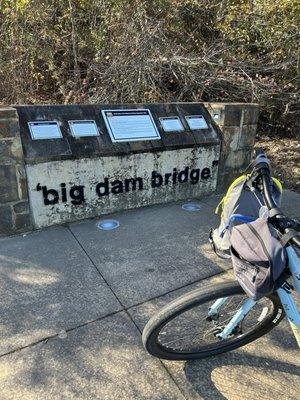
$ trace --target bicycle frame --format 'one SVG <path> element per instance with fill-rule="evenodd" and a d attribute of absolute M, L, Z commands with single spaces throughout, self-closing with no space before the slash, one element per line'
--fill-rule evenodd
<path fill-rule="evenodd" d="M 292 287 L 285 281 L 277 291 L 279 297 L 286 314 L 291 327 L 299 347 L 300 347 L 300 314 L 292 294 Z M 227 338 L 253 307 L 257 302 L 251 299 L 247 299 L 229 322 L 217 336 L 221 339 Z M 288 258 L 290 271 L 292 275 L 293 286 L 296 292 L 300 293 L 300 260 L 292 246 L 286 247 Z M 207 315 L 210 317 L 217 315 L 220 309 L 226 302 L 227 298 L 223 298 L 217 300 L 210 308 Z M 275 317 L 277 321 L 280 315 Z"/>
<path fill-rule="evenodd" d="M 291 292 L 291 287 L 285 283 L 277 290 L 277 292 L 288 319 L 292 330 L 297 341 L 299 348 L 300 346 L 300 313 Z M 295 251 L 292 246 L 288 246 L 286 250 L 288 255 L 289 263 L 289 268 L 292 275 L 293 286 L 294 286 L 296 292 L 300 294 L 300 261 Z"/>

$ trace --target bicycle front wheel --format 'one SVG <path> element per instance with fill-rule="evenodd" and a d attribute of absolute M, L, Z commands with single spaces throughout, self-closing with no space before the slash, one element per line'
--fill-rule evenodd
<path fill-rule="evenodd" d="M 143 343 L 148 352 L 154 356 L 164 359 L 179 360 L 200 359 L 229 351 L 242 346 L 264 335 L 278 324 L 284 316 L 284 311 L 276 294 L 260 299 L 226 339 L 219 339 L 218 335 L 224 328 L 242 305 L 248 298 L 238 282 L 233 281 L 195 290 L 180 297 L 165 307 L 146 324 L 143 333 Z M 215 316 L 209 318 L 210 307 L 219 299 L 227 298 Z"/>

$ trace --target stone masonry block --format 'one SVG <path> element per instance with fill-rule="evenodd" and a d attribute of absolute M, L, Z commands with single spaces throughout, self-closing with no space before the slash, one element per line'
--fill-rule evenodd
<path fill-rule="evenodd" d="M 229 169 L 236 170 L 242 170 L 248 166 L 251 160 L 252 156 L 252 148 L 244 148 L 246 149 L 242 149 L 235 151 L 230 152 L 226 160 L 225 165 L 224 172 Z"/>
<path fill-rule="evenodd" d="M 0 235 L 7 235 L 13 233 L 13 225 L 14 227 L 13 220 L 13 215 L 12 211 L 11 206 L 7 205 L 1 205 L 0 203 Z"/>
<path fill-rule="evenodd" d="M 256 125 L 247 125 L 242 127 L 232 126 L 225 126 L 222 128 L 223 136 L 223 148 L 222 157 L 226 158 L 229 153 L 230 152 L 252 147 L 254 146 L 256 134 Z"/>
<path fill-rule="evenodd" d="M 259 107 L 257 104 L 237 103 L 205 103 L 208 110 L 216 123 L 220 126 L 231 126 L 252 125 L 256 125 L 258 120 L 259 112 Z"/>
<path fill-rule="evenodd" d="M 205 103 L 206 107 L 216 123 L 219 125 L 222 132 L 222 148 L 220 156 L 219 171 L 217 190 L 219 192 L 226 190 L 231 181 L 242 172 L 245 167 L 249 164 L 252 156 L 256 133 L 256 127 L 259 114 L 259 108 L 257 104 L 237 103 Z"/>
<path fill-rule="evenodd" d="M 13 164 L 22 159 L 23 153 L 22 149 L 22 145 L 19 137 L 17 137 L 13 139 L 5 139 L 0 140 L 0 158 L 2 163 Z"/>
<path fill-rule="evenodd" d="M 10 138 L 18 136 L 19 132 L 19 124 L 18 119 L 0 119 L 0 139 L 3 138 Z"/>
<path fill-rule="evenodd" d="M 24 213 L 26 214 L 16 214 L 15 217 L 15 232 L 18 233 L 19 233 L 31 230 L 32 228 L 32 226 L 31 217 L 29 213 Z"/>
<path fill-rule="evenodd" d="M 19 202 L 14 204 L 13 206 L 13 210 L 16 214 L 25 213 L 29 213 L 29 202 L 27 201 L 21 201 Z"/>
<path fill-rule="evenodd" d="M 214 119 L 217 124 L 222 127 L 225 126 L 240 126 L 241 122 L 242 112 L 244 110 L 245 104 L 243 103 L 205 103 L 210 113 Z"/>
<path fill-rule="evenodd" d="M 19 197 L 20 200 L 24 200 L 28 199 L 28 195 L 27 184 L 26 174 L 25 170 L 24 165 L 16 165 L 16 169 L 18 185 Z"/>
<path fill-rule="evenodd" d="M 241 150 L 231 153 L 226 167 L 224 167 L 218 177 L 217 193 L 225 193 L 232 181 L 243 173 L 246 167 L 250 164 L 251 160 L 251 156 L 252 152 L 250 148 L 245 155 L 245 150 Z"/>
<path fill-rule="evenodd" d="M 256 125 L 258 120 L 259 114 L 259 106 L 256 104 L 248 104 L 247 106 L 246 104 L 244 110 L 243 125 Z"/>
<path fill-rule="evenodd" d="M 18 115 L 16 109 L 12 107 L 0 107 L 0 121 L 1 119 L 14 118 L 18 118 Z"/>
<path fill-rule="evenodd" d="M 225 155 L 232 151 L 235 151 L 239 149 L 239 145 L 241 134 L 241 129 L 240 127 L 232 126 L 224 126 L 222 130 L 223 134 L 223 148 Z"/>
<path fill-rule="evenodd" d="M 14 165 L 0 165 L 0 203 L 5 203 L 19 200 L 18 182 L 17 179 L 16 174 L 16 170 Z"/>
<path fill-rule="evenodd" d="M 240 103 L 236 104 L 225 104 L 225 111 L 224 126 L 235 126 L 252 125 L 256 125 L 259 113 L 259 109 L 258 105 L 254 104 L 248 104 Z"/>
<path fill-rule="evenodd" d="M 248 148 L 250 147 L 253 148 L 255 141 L 256 136 L 256 132 L 257 126 L 255 125 L 244 125 L 246 126 L 242 126 L 241 132 L 239 136 L 238 147 L 239 149 Z"/>
<path fill-rule="evenodd" d="M 240 175 L 239 170 L 228 170 L 218 175 L 218 183 L 216 192 L 224 194 L 227 190 L 230 185 L 233 181 L 234 179 Z"/>
<path fill-rule="evenodd" d="M 240 126 L 243 121 L 242 122 L 242 117 L 243 109 L 244 111 L 243 105 L 235 104 L 237 105 L 226 105 L 225 107 L 225 111 L 224 126 Z"/>
<path fill-rule="evenodd" d="M 214 119 L 215 123 L 221 127 L 224 125 L 225 113 L 225 109 L 224 104 L 220 103 L 205 103 L 206 106 L 212 118 Z"/>

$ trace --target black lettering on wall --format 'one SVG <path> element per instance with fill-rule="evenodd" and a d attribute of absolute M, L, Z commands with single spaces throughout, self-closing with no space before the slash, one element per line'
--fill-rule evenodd
<path fill-rule="evenodd" d="M 188 182 L 193 185 L 197 184 L 200 180 L 207 180 L 212 176 L 211 169 L 206 167 L 201 170 L 197 168 L 192 169 L 187 166 L 180 170 L 174 167 L 171 173 L 162 174 L 154 170 L 151 174 L 151 188 L 158 188 L 162 186 L 179 184 Z M 42 192 L 44 205 L 54 205 L 60 202 L 63 203 L 68 203 L 68 194 L 71 199 L 71 204 L 75 205 L 79 205 L 85 202 L 85 198 L 84 185 L 75 185 L 68 188 L 66 183 L 60 183 L 58 189 L 48 189 L 47 186 L 42 186 L 39 182 L 36 187 L 36 190 Z M 127 178 L 123 180 L 118 179 L 111 181 L 107 177 L 101 182 L 97 183 L 95 190 L 98 197 L 108 196 L 110 193 L 113 194 L 127 193 L 131 191 L 144 190 L 144 181 L 142 177 L 131 178 Z"/>
<path fill-rule="evenodd" d="M 173 170 L 172 180 L 173 184 L 176 184 L 177 174 L 177 170 L 175 167 Z"/>
<path fill-rule="evenodd" d="M 67 202 L 67 194 L 66 185 L 65 183 L 61 183 L 60 187 L 61 185 L 62 201 L 63 203 Z"/>
<path fill-rule="evenodd" d="M 44 201 L 44 205 L 52 205 L 57 204 L 59 200 L 59 196 L 58 191 L 57 191 L 53 189 L 47 189 L 47 186 L 41 186 L 40 183 L 38 183 L 36 189 L 38 191 L 42 190 Z"/>
<path fill-rule="evenodd" d="M 137 184 L 138 182 L 138 190 L 143 190 L 143 179 L 140 177 L 135 178 L 125 179 L 125 192 L 129 192 L 130 190 L 130 184 L 131 186 L 131 190 L 134 191 L 136 190 Z"/>
<path fill-rule="evenodd" d="M 185 169 L 179 172 L 178 175 L 178 179 L 179 183 L 184 183 L 188 181 L 189 167 L 185 167 Z"/>
<path fill-rule="evenodd" d="M 172 173 L 166 173 L 165 176 L 164 184 L 167 185 L 168 185 L 169 181 L 170 177 L 171 179 Z"/>
<path fill-rule="evenodd" d="M 116 180 L 111 183 L 112 186 L 111 191 L 114 195 L 115 194 L 123 193 L 123 184 L 121 180 Z"/>
<path fill-rule="evenodd" d="M 152 171 L 152 173 L 151 184 L 152 188 L 159 187 L 161 186 L 163 182 L 163 178 L 161 174 L 160 174 L 156 171 Z"/>
<path fill-rule="evenodd" d="M 99 197 L 105 196 L 109 195 L 109 183 L 108 178 L 105 178 L 103 182 L 98 183 L 96 187 L 96 192 Z"/>
<path fill-rule="evenodd" d="M 198 183 L 200 178 L 200 169 L 198 168 L 196 169 L 192 169 L 190 173 L 190 179 L 192 185 L 193 183 L 193 185 Z"/>
<path fill-rule="evenodd" d="M 82 204 L 85 200 L 84 195 L 84 186 L 80 185 L 76 186 L 75 184 L 70 190 L 70 197 L 74 200 L 70 200 L 73 205 L 78 205 Z"/>
<path fill-rule="evenodd" d="M 201 179 L 207 180 L 205 179 L 207 179 L 211 176 L 211 172 L 209 168 L 204 168 L 201 172 Z"/>

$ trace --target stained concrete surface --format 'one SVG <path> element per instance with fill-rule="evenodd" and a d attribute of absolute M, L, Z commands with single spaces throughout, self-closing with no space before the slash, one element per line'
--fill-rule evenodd
<path fill-rule="evenodd" d="M 212 197 L 198 200 L 202 207 L 198 213 L 188 213 L 181 210 L 181 203 L 152 207 L 113 215 L 122 223 L 117 231 L 101 232 L 96 229 L 96 219 L 66 227 L 48 229 L 25 236 L 12 237 L 0 240 L 0 290 L 1 296 L 0 319 L 0 400 L 74 399 L 229 399 L 266 400 L 277 398 L 293 400 L 297 398 L 300 369 L 298 352 L 295 341 L 285 321 L 267 335 L 255 342 L 233 352 L 204 360 L 189 362 L 162 362 L 149 356 L 142 347 L 140 333 L 145 323 L 155 311 L 174 298 L 197 287 L 233 278 L 229 262 L 218 259 L 207 245 L 207 235 L 209 228 L 218 222 L 212 211 L 218 199 Z M 300 216 L 300 195 L 286 191 L 283 205 L 294 216 Z"/>
<path fill-rule="evenodd" d="M 24 236 L 13 237 L 0 240 L 0 354 L 25 346 L 49 336 L 57 334 L 62 330 L 68 329 L 122 309 L 120 304 L 113 293 L 104 281 L 68 229 L 61 227 L 49 229 Z"/>
<path fill-rule="evenodd" d="M 57 338 L 49 340 L 46 344 L 42 343 L 19 352 L 0 358 L 0 395 L 2 400 L 11 400 L 20 399 L 24 400 L 35 399 L 51 400 L 56 399 L 97 399 L 101 400 L 120 399 L 147 399 L 184 400 L 183 396 L 166 370 L 162 368 L 159 361 L 150 357 L 143 349 L 140 344 L 140 333 L 124 311 L 72 331 L 63 339 Z"/>
<path fill-rule="evenodd" d="M 99 231 L 96 226 L 95 220 L 72 224 L 70 228 L 118 297 L 123 304 L 128 307 L 197 280 L 202 279 L 223 271 L 223 267 L 212 261 L 205 251 L 209 231 L 211 227 L 217 225 L 217 218 L 213 213 L 212 204 L 206 204 L 200 200 L 201 208 L 200 212 L 187 212 L 181 209 L 182 202 L 176 204 L 155 206 L 147 208 L 129 211 L 115 216 L 120 224 L 120 228 L 109 233 L 105 231 Z"/>

